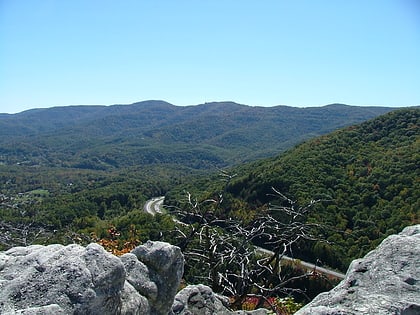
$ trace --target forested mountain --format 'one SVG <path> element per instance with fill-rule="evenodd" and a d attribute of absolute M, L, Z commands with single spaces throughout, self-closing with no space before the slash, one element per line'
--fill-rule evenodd
<path fill-rule="evenodd" d="M 184 247 L 187 253 L 212 253 L 213 260 L 203 261 L 205 255 L 186 266 L 185 278 L 187 282 L 201 281 L 201 276 L 208 271 L 204 266 L 213 266 L 215 252 L 201 246 L 216 244 L 225 254 L 232 255 L 231 246 L 258 256 L 251 243 L 273 249 L 280 264 L 279 252 L 270 241 L 292 240 L 287 247 L 287 254 L 314 262 L 319 258 L 324 264 L 344 271 L 351 259 L 361 256 L 374 247 L 386 236 L 399 231 L 407 225 L 419 222 L 420 190 L 420 108 L 412 108 L 393 111 L 389 108 L 357 107 L 336 104 L 322 107 L 301 109 L 282 106 L 270 108 L 252 107 L 231 103 L 213 103 L 180 108 L 164 102 L 152 101 L 123 106 L 81 106 L 33 110 L 14 115 L 0 114 L 0 250 L 19 245 L 58 243 L 82 243 L 97 242 L 116 254 L 121 254 L 148 240 L 162 240 Z M 170 213 L 152 215 L 144 211 L 143 206 L 147 198 L 166 195 L 165 202 Z M 299 222 L 289 223 L 292 212 L 276 211 L 285 206 L 287 210 L 300 209 L 315 199 L 309 215 L 299 210 Z M 292 285 L 297 288 L 305 287 L 311 297 L 323 284 L 297 282 Z M 246 234 L 266 225 L 272 229 L 269 235 Z M 273 188 L 295 202 L 292 209 L 283 203 Z M 296 241 L 295 226 L 304 229 L 305 236 Z M 280 269 L 290 275 L 300 270 L 289 266 Z M 264 276 L 260 280 L 265 282 L 268 289 L 274 282 Z M 187 220 L 187 224 L 173 220 L 175 214 Z M 321 238 L 321 242 L 313 242 L 313 236 Z M 291 227 L 286 234 L 280 227 Z M 236 257 L 245 257 L 238 250 Z M 217 275 L 213 268 L 209 275 Z M 186 192 L 192 193 L 187 200 Z M 257 160 L 262 156 L 272 157 Z"/>
<path fill-rule="evenodd" d="M 326 264 L 343 269 L 352 258 L 360 256 L 373 247 L 385 236 L 398 231 L 407 224 L 418 222 L 419 194 L 419 108 L 399 110 L 378 117 L 381 113 L 390 112 L 391 108 L 357 107 L 336 104 L 322 107 L 301 109 L 282 106 L 267 108 L 246 106 L 232 103 L 212 103 L 181 108 L 158 100 L 121 106 L 80 106 L 32 110 L 13 115 L 0 115 L 0 223 L 7 222 L 7 227 L 1 227 L 5 248 L 19 225 L 26 224 L 61 233 L 50 236 L 50 241 L 63 241 L 63 232 L 102 233 L 112 223 L 125 231 L 131 222 L 141 229 L 143 240 L 152 236 L 162 218 L 146 218 L 141 208 L 145 200 L 156 195 L 167 194 L 167 203 L 174 204 L 183 197 L 180 192 L 187 189 L 208 196 L 223 189 L 226 211 L 252 212 L 265 207 L 271 200 L 269 195 L 273 187 L 303 205 L 311 199 L 321 199 L 309 219 L 315 222 L 321 222 L 330 228 L 321 232 L 328 242 L 309 247 L 303 244 L 298 250 L 302 258 L 323 257 Z M 276 157 L 241 165 L 229 171 L 238 174 L 223 188 L 219 179 L 209 181 L 198 176 L 194 170 L 213 170 L 262 156 L 272 156 L 288 148 L 289 150 Z M 366 120 L 371 117 L 378 118 L 315 138 L 290 149 L 293 144 L 340 127 Z M 174 186 L 186 181 L 191 183 L 190 187 Z"/>
<path fill-rule="evenodd" d="M 0 163 L 8 165 L 15 164 L 37 166 L 60 167 L 105 170 L 133 166 L 141 166 L 155 164 L 176 164 L 198 169 L 205 169 L 232 165 L 274 155 L 306 139 L 329 132 L 341 127 L 361 122 L 392 110 L 384 107 L 359 107 L 336 104 L 315 108 L 296 108 L 284 106 L 268 107 L 251 107 L 230 102 L 210 103 L 194 106 L 175 106 L 162 101 L 146 101 L 130 105 L 57 107 L 46 109 L 35 109 L 12 115 L 0 114 Z"/>
<path fill-rule="evenodd" d="M 310 245 L 303 243 L 295 250 L 299 257 L 311 260 L 321 259 L 325 264 L 345 270 L 350 260 L 362 256 L 377 245 L 386 236 L 400 231 L 407 225 L 419 223 L 420 199 L 420 108 L 414 108 L 395 111 L 358 125 L 345 128 L 305 142 L 276 157 L 255 162 L 237 167 L 228 172 L 233 176 L 226 186 L 216 177 L 209 181 L 201 181 L 171 191 L 167 196 L 167 202 L 176 206 L 185 190 L 202 196 L 203 200 L 216 193 L 223 192 L 225 203 L 225 211 L 233 213 L 243 212 L 249 215 L 267 207 L 273 199 L 273 187 L 300 205 L 306 205 L 312 200 L 318 200 L 309 217 L 310 222 L 321 224 L 325 228 L 314 231 L 326 241 Z"/>

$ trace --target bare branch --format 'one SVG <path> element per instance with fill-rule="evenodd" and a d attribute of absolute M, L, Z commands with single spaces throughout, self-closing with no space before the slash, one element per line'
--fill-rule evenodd
<path fill-rule="evenodd" d="M 178 235 L 183 237 L 183 250 L 188 264 L 193 262 L 199 265 L 203 272 L 200 276 L 201 280 L 206 278 L 215 291 L 239 297 L 246 295 L 257 290 L 265 296 L 290 290 L 286 287 L 293 281 L 308 277 L 311 273 L 292 275 L 284 273 L 282 262 L 285 255 L 291 253 L 294 245 L 301 240 L 313 240 L 317 239 L 311 233 L 312 229 L 318 225 L 307 223 L 306 218 L 311 208 L 322 200 L 311 200 L 309 204 L 302 207 L 273 187 L 274 195 L 283 201 L 283 205 L 270 204 L 267 210 L 262 210 L 248 223 L 235 217 L 230 216 L 226 218 L 218 215 L 223 198 L 221 193 L 212 198 L 207 198 L 200 202 L 187 192 L 186 206 L 175 211 L 179 218 L 190 226 L 177 228 Z M 272 252 L 256 250 L 254 245 L 257 241 L 264 244 L 270 248 Z M 227 181 L 231 180 L 236 175 L 230 175 L 221 171 L 221 175 Z"/>

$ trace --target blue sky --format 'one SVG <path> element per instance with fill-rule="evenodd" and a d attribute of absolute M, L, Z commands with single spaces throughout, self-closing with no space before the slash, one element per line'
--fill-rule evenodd
<path fill-rule="evenodd" d="M 112 1 L 100 0 L 0 0 L 0 112 L 13 113 L 32 108 L 73 105 L 99 105 L 126 104 L 149 99 L 161 99 L 176 105 L 192 105 L 213 101 L 229 100 L 248 105 L 263 106 L 285 105 L 305 107 L 323 105 L 336 102 L 357 105 L 409 106 L 420 105 L 420 1 L 414 0 L 300 0 L 292 1 L 272 0 L 200 0 Z"/>

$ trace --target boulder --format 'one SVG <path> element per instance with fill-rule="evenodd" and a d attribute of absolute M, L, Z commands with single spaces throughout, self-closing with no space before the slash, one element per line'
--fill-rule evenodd
<path fill-rule="evenodd" d="M 91 244 L 86 247 L 75 245 L 64 246 L 56 244 L 47 246 L 35 245 L 24 247 L 16 247 L 0 254 L 0 314 L 138 314 L 168 314 L 181 279 L 183 268 L 183 257 L 179 248 L 160 242 L 150 242 L 138 247 L 131 254 L 127 254 L 119 258 L 107 252 L 100 246 L 96 244 Z"/>
<path fill-rule="evenodd" d="M 184 271 L 184 260 L 180 248 L 163 242 L 148 242 L 144 245 L 136 248 L 131 253 L 141 262 L 147 267 L 148 271 L 146 279 L 142 288 L 139 288 L 139 292 L 147 297 L 151 305 L 151 314 L 162 314 L 166 315 L 170 311 Z M 128 268 L 128 277 L 129 283 L 132 279 L 134 284 L 139 284 L 138 277 L 138 272 L 131 273 L 131 269 Z"/>
<path fill-rule="evenodd" d="M 198 285 L 190 285 L 183 289 L 176 295 L 174 303 L 172 307 L 172 312 L 176 315 L 210 315 L 214 314 L 223 315 L 230 315 L 234 314 L 243 315 L 249 314 L 256 315 L 263 315 L 268 314 L 267 310 L 263 309 L 252 311 L 231 311 L 225 306 L 228 302 L 225 297 L 219 296 L 215 294 L 210 287 L 200 284 Z"/>
<path fill-rule="evenodd" d="M 40 307 L 32 307 L 21 310 L 16 311 L 12 311 L 4 313 L 2 314 L 5 315 L 65 315 L 67 314 L 59 305 L 55 304 L 49 304 L 51 305 Z"/>
<path fill-rule="evenodd" d="M 4 252 L 0 252 L 0 314 L 46 315 L 51 314 L 117 314 L 168 315 L 247 314 L 260 315 L 267 314 L 267 310 L 262 309 L 254 311 L 231 311 L 226 307 L 227 303 L 226 298 L 216 295 L 209 287 L 202 285 L 189 286 L 176 294 L 182 277 L 184 260 L 180 248 L 161 242 L 149 242 L 118 258 L 96 244 L 91 244 L 85 247 L 77 245 L 60 245 L 16 247 Z M 329 292 L 321 294 L 295 314 L 300 315 L 354 315 L 358 314 L 401 315 L 411 315 L 420 314 L 420 225 L 405 228 L 400 234 L 391 236 L 384 240 L 377 249 L 369 253 L 362 259 L 355 260 L 350 266 L 345 279 L 335 288 Z"/>
<path fill-rule="evenodd" d="M 420 225 L 415 225 L 404 229 L 400 234 L 388 236 L 375 250 L 368 253 L 364 258 L 353 261 L 348 270 L 345 279 L 337 286 L 329 292 L 318 295 L 314 300 L 299 311 L 294 315 L 354 315 L 358 314 L 393 315 L 415 315 L 420 313 Z"/>

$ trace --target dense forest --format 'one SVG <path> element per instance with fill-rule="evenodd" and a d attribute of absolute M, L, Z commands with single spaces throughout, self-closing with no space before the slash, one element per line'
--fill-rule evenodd
<path fill-rule="evenodd" d="M 345 271 L 351 260 L 364 255 L 388 235 L 401 231 L 404 226 L 419 223 L 420 195 L 420 136 L 420 110 L 416 108 L 395 111 L 364 123 L 346 128 L 305 142 L 276 157 L 247 164 L 229 170 L 233 177 L 226 183 L 216 176 L 209 180 L 202 179 L 174 189 L 167 194 L 167 203 L 176 206 L 181 206 L 180 200 L 186 190 L 205 199 L 215 193 L 223 192 L 225 201 L 225 211 L 234 212 L 248 212 L 248 216 L 267 207 L 273 200 L 273 188 L 302 205 L 306 204 L 313 200 L 319 200 L 309 216 L 309 221 L 323 224 L 323 228 L 313 232 L 326 241 L 309 244 L 301 243 L 294 251 L 299 258 L 315 261 L 320 258 L 324 264 Z"/>
<path fill-rule="evenodd" d="M 36 235 L 39 242 L 68 241 L 65 231 L 102 234 L 105 226 L 115 224 L 107 221 L 134 211 L 141 217 L 148 215 L 142 212 L 143 201 L 157 195 L 162 195 L 182 182 L 189 181 L 228 165 L 279 152 L 306 138 L 389 112 L 392 108 L 350 106 L 337 104 L 316 108 L 301 109 L 284 106 L 269 108 L 245 106 L 229 102 L 180 107 L 161 101 L 148 101 L 127 105 L 103 106 L 73 106 L 31 110 L 12 115 L 0 114 L 0 205 L 3 240 L 0 244 L 2 248 L 10 247 L 20 232 L 29 235 L 20 240 L 20 244 L 29 244 Z M 15 224 L 30 224 L 33 237 L 26 231 Z M 149 229 L 142 228 L 142 240 L 149 238 Z M 45 233 L 38 233 L 41 228 Z"/>
<path fill-rule="evenodd" d="M 304 230 L 304 237 L 296 238 L 279 257 L 284 254 L 345 271 L 351 260 L 362 256 L 388 235 L 399 231 L 407 225 L 419 223 L 420 189 L 420 132 L 419 128 L 420 108 L 392 110 L 381 108 L 377 111 L 365 110 L 358 114 L 352 106 L 334 105 L 305 111 L 297 109 L 279 107 L 272 110 L 281 112 L 280 116 L 265 116 L 262 109 L 233 104 L 233 113 L 223 115 L 222 104 L 207 104 L 200 108 L 185 109 L 165 125 L 164 121 L 179 109 L 167 103 L 157 103 L 156 108 L 148 104 L 141 104 L 128 109 L 150 112 L 145 121 L 154 126 L 138 130 L 139 118 L 125 121 L 120 116 L 128 120 L 124 106 L 110 107 L 112 116 L 102 116 L 103 107 L 71 108 L 66 117 L 58 114 L 65 109 L 38 110 L 21 113 L 19 117 L 0 116 L 0 128 L 7 136 L 0 141 L 0 250 L 19 245 L 55 243 L 87 243 L 95 240 L 117 255 L 147 240 L 163 240 L 185 248 L 186 252 L 209 252 L 204 246 L 216 242 L 226 252 L 233 253 L 232 245 L 248 242 L 247 246 L 236 246 L 239 257 L 248 257 L 250 243 L 275 251 L 279 250 L 263 236 L 249 234 L 256 223 L 269 226 L 295 224 Z M 203 267 L 203 260 L 187 265 L 185 281 L 212 283 L 216 270 L 210 270 L 207 280 L 201 278 L 213 261 L 208 257 L 210 263 Z M 146 200 L 156 196 L 165 196 L 166 213 L 152 215 L 143 210 Z M 332 282 L 319 279 L 318 285 L 296 281 L 294 285 L 307 287 L 305 295 L 313 298 L 320 286 L 328 289 Z M 305 209 L 305 214 L 295 221 L 279 209 Z M 360 120 L 369 115 L 376 118 L 325 134 L 338 127 L 351 124 L 352 119 Z M 276 151 L 278 156 L 254 160 L 260 149 L 263 156 Z M 287 229 L 276 235 L 272 229 L 269 239 L 275 239 L 292 232 Z M 246 123 L 248 115 L 254 115 L 259 124 Z M 242 236 L 232 238 L 234 228 L 240 230 Z M 42 123 L 49 118 L 58 117 L 54 124 Z M 195 114 L 183 121 L 188 111 Z M 276 284 L 281 290 L 270 294 L 282 292 L 281 281 Z M 269 276 L 263 280 L 273 285 Z M 259 258 L 249 256 L 255 264 Z M 283 266 L 283 270 L 290 273 L 290 268 Z M 291 145 L 308 138 L 297 146 Z M 254 162 L 238 163 L 248 159 Z M 224 156 L 221 151 L 230 153 Z"/>
<path fill-rule="evenodd" d="M 99 106 L 78 106 L 31 110 L 12 115 L 0 114 L 0 164 L 9 165 L 15 164 L 38 167 L 58 167 L 110 171 L 127 167 L 152 165 L 175 164 L 205 170 L 229 166 L 263 157 L 273 156 L 305 139 L 330 132 L 339 128 L 361 122 L 393 110 L 385 107 L 361 107 L 336 104 L 314 108 L 295 108 L 286 106 L 266 107 L 251 107 L 230 102 L 210 103 L 194 106 L 176 106 L 160 101 L 146 101 L 129 105 Z"/>

